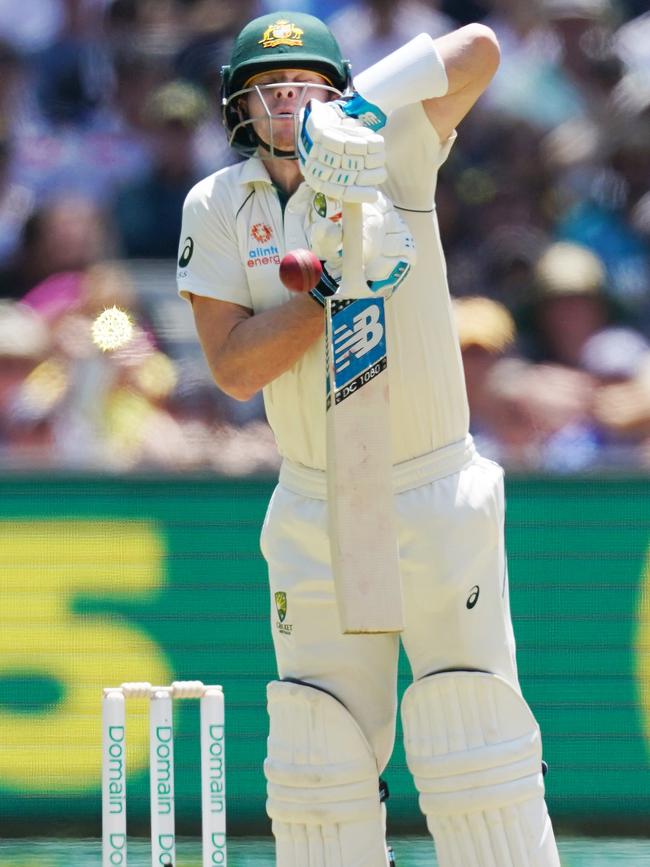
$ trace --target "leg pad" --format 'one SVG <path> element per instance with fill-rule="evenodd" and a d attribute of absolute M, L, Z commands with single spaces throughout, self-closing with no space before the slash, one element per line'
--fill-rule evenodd
<path fill-rule="evenodd" d="M 402 705 L 402 717 L 407 761 L 420 795 L 420 805 L 435 841 L 440 867 L 560 867 L 559 858 L 545 804 L 539 727 L 521 695 L 502 678 L 488 673 L 457 671 L 433 675 L 415 683 L 405 693 Z"/>
<path fill-rule="evenodd" d="M 379 798 L 377 762 L 371 748 L 358 725 L 343 705 L 330 695 L 308 685 L 289 682 L 271 682 L 267 689 L 270 729 L 267 758 L 264 765 L 267 782 L 267 812 L 271 818 L 276 842 L 276 864 L 282 867 L 386 867 L 386 859 L 384 811 Z"/>

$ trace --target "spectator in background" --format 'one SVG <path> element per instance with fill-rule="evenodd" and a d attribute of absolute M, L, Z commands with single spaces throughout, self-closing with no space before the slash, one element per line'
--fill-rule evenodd
<path fill-rule="evenodd" d="M 0 38 L 4 38 L 26 55 L 33 55 L 47 48 L 53 43 L 64 26 L 66 0 L 21 0 L 18 7 L 15 0 L 0 0 Z"/>
<path fill-rule="evenodd" d="M 482 22 L 485 18 L 487 14 L 489 6 L 489 0 L 441 0 L 439 5 L 442 12 L 453 18 L 458 25 L 463 25 L 475 22 Z"/>
<path fill-rule="evenodd" d="M 68 272 L 49 277 L 27 295 L 24 303 L 3 302 L 0 306 L 0 415 L 2 419 L 2 439 L 12 451 L 12 463 L 17 466 L 66 466 L 107 471 L 127 471 L 135 466 L 180 469 L 196 464 L 197 457 L 165 404 L 176 383 L 175 364 L 156 348 L 154 338 L 136 325 L 134 340 L 117 352 L 103 355 L 91 339 L 92 321 L 103 308 L 115 304 L 129 311 L 136 324 L 139 319 L 133 291 L 126 270 L 108 262 L 78 272 Z"/>
<path fill-rule="evenodd" d="M 630 316 L 650 325 L 650 233 L 647 218 L 647 196 L 650 184 L 650 70 L 646 77 L 633 74 L 626 75 L 613 91 L 609 102 L 610 118 L 599 129 L 600 159 L 588 174 L 583 171 L 580 187 L 574 191 L 573 200 L 558 214 L 557 235 L 563 239 L 590 247 L 602 260 L 607 270 L 609 293 Z M 558 186 L 565 179 L 560 175 L 557 180 Z"/>
<path fill-rule="evenodd" d="M 486 384 L 490 373 L 497 361 L 515 346 L 516 330 L 513 318 L 504 305 L 484 297 L 476 296 L 454 299 L 453 306 L 461 351 L 470 412 L 470 432 L 476 439 L 479 450 L 486 446 L 486 455 L 496 460 L 498 445 L 492 441 L 491 433 L 494 405 L 487 392 Z"/>
<path fill-rule="evenodd" d="M 596 384 L 593 400 L 593 418 L 598 427 L 600 443 L 599 465 L 610 467 L 632 467 L 641 465 L 650 466 L 650 344 L 642 335 L 630 328 L 611 327 L 602 330 L 590 338 L 584 346 L 581 359 L 582 367 L 593 376 Z"/>
<path fill-rule="evenodd" d="M 174 60 L 175 75 L 205 90 L 206 94 L 212 94 L 217 102 L 220 91 L 220 70 L 223 65 L 228 63 L 233 39 L 245 22 L 256 16 L 257 0 L 184 0 L 177 0 L 182 14 L 182 22 L 185 38 Z"/>
<path fill-rule="evenodd" d="M 128 257 L 175 258 L 178 250 L 182 208 L 187 193 L 200 176 L 194 145 L 195 131 L 208 114 L 208 104 L 200 91 L 191 85 L 181 82 L 172 82 L 162 86 L 152 96 L 146 109 L 153 140 L 153 166 L 146 177 L 123 187 L 118 193 L 113 213 L 122 253 Z"/>
<path fill-rule="evenodd" d="M 608 95 L 619 79 L 622 71 L 621 63 L 614 50 L 613 38 L 618 17 L 617 9 L 613 0 L 542 0 L 542 7 L 550 25 L 550 31 L 556 41 L 562 74 L 567 83 L 575 87 L 580 96 L 586 111 L 596 117 L 606 116 Z"/>
<path fill-rule="evenodd" d="M 160 59 L 146 55 L 141 50 L 130 52 L 125 49 L 110 59 L 111 71 L 105 81 L 106 88 L 89 117 L 79 118 L 77 123 L 47 123 L 33 124 L 16 138 L 16 177 L 42 199 L 75 194 L 89 197 L 102 206 L 113 197 L 116 185 L 133 180 L 152 165 L 144 108 L 153 90 L 165 81 L 165 68 Z M 74 99 L 68 109 L 75 112 Z"/>
<path fill-rule="evenodd" d="M 576 368 L 580 366 L 581 355 L 587 340 L 606 325 L 610 318 L 610 305 L 605 293 L 606 277 L 602 263 L 594 253 L 583 247 L 565 242 L 553 243 L 542 255 L 535 266 L 535 296 L 532 313 L 533 339 L 532 354 L 538 359 Z"/>
<path fill-rule="evenodd" d="M 573 429 L 573 425 L 583 422 L 587 416 L 592 384 L 587 376 L 556 365 L 535 365 L 515 355 L 516 331 L 514 320 L 504 305 L 484 297 L 468 297 L 455 300 L 454 305 L 470 406 L 470 430 L 480 448 L 486 456 L 519 471 L 528 471 L 549 468 L 553 460 L 554 438 Z"/>
<path fill-rule="evenodd" d="M 625 382 L 606 385 L 599 389 L 595 399 L 594 412 L 596 418 L 603 427 L 618 437 L 624 438 L 629 442 L 631 438 L 636 444 L 634 448 L 626 451 L 626 459 L 625 465 L 650 470 L 650 357 L 646 355 L 635 376 Z M 617 463 L 612 460 L 611 467 L 618 467 Z"/>
<path fill-rule="evenodd" d="M 593 385 L 591 378 L 583 372 L 555 364 L 535 364 L 525 359 L 505 357 L 495 363 L 486 380 L 485 402 L 491 407 L 492 437 L 497 449 L 497 454 L 511 470 L 567 472 L 578 471 L 593 464 L 597 450 L 597 441 L 592 429 L 590 414 Z"/>
<path fill-rule="evenodd" d="M 489 0 L 490 12 L 484 22 L 496 32 L 501 48 L 501 66 L 485 96 L 485 102 L 491 111 L 498 115 L 524 121 L 539 129 L 548 129 L 569 118 L 581 113 L 581 100 L 575 90 L 564 83 L 558 52 L 557 42 L 550 33 L 543 7 L 543 0 L 533 0 L 523 3 L 518 0 Z"/>
<path fill-rule="evenodd" d="M 530 125 L 507 117 L 484 115 L 474 122 L 469 117 L 465 135 L 470 144 L 451 156 L 452 175 L 441 176 L 440 199 L 441 216 L 445 220 L 450 200 L 455 203 L 455 222 L 448 259 L 451 290 L 458 295 L 486 294 L 503 303 L 515 314 L 528 301 L 534 262 L 549 243 L 549 223 L 546 192 L 550 178 L 544 167 L 530 157 L 538 147 L 539 136 Z M 444 194 L 450 183 L 453 189 Z"/>
<path fill-rule="evenodd" d="M 156 349 L 150 336 L 138 329 L 134 340 L 126 347 L 101 360 L 108 368 L 103 385 L 103 411 L 96 416 L 93 434 L 97 437 L 102 457 L 113 471 L 123 471 L 138 467 L 142 468 L 189 469 L 196 463 L 196 455 L 189 448 L 182 429 L 167 408 L 166 403 L 177 381 L 176 367 L 168 356 Z"/>
<path fill-rule="evenodd" d="M 27 466 L 34 457 L 34 451 L 41 454 L 48 452 L 51 444 L 50 431 L 40 412 L 32 412 L 22 393 L 26 382 L 47 356 L 51 347 L 51 337 L 45 320 L 35 311 L 17 302 L 0 301 L 0 457 L 4 465 L 20 464 L 22 457 Z M 51 393 L 44 398 L 50 400 Z"/>
<path fill-rule="evenodd" d="M 175 77 L 189 83 L 202 90 L 208 104 L 208 115 L 195 131 L 194 146 L 200 176 L 204 176 L 238 160 L 239 156 L 230 148 L 221 120 L 220 92 L 221 88 L 220 69 L 228 62 L 233 39 L 245 22 L 256 16 L 257 0 L 180 0 L 179 5 L 183 12 L 182 20 L 185 37 L 173 63 Z"/>
<path fill-rule="evenodd" d="M 636 9 L 631 13 L 638 15 L 620 26 L 614 37 L 615 51 L 628 71 L 641 71 L 650 69 L 650 12 L 647 8 L 647 0 L 640 0 L 633 2 L 626 0 L 625 6 Z"/>
<path fill-rule="evenodd" d="M 601 116 L 608 90 L 621 70 L 612 49 L 614 17 L 611 0 L 532 0 L 523 4 L 518 0 L 491 0 L 494 12 L 484 20 L 496 32 L 502 46 L 502 61 L 500 70 L 486 96 L 486 100 L 491 109 L 529 123 L 540 130 L 549 130 L 563 122 L 590 115 Z"/>
<path fill-rule="evenodd" d="M 565 472 L 583 469 L 599 460 L 601 442 L 590 414 L 593 385 L 590 375 L 555 364 L 533 364 L 515 355 L 516 330 L 513 318 L 502 304 L 483 297 L 468 297 L 455 300 L 454 305 L 470 406 L 470 429 L 479 446 L 488 457 L 520 471 L 551 470 Z"/>
<path fill-rule="evenodd" d="M 425 3 L 420 0 L 353 0 L 326 21 L 340 44 L 343 56 L 351 60 L 353 74 L 360 72 L 423 31 L 435 38 L 456 28 L 454 21 L 439 11 L 436 2 Z"/>
<path fill-rule="evenodd" d="M 102 39 L 110 53 L 124 50 L 130 53 L 135 49 L 148 56 L 156 56 L 168 66 L 184 39 L 184 28 L 181 4 L 180 0 L 98 0 L 104 11 Z"/>
<path fill-rule="evenodd" d="M 31 71 L 28 59 L 20 53 L 15 46 L 0 35 L 0 116 L 3 134 L 12 139 L 22 134 L 36 123 L 39 116 L 35 96 L 31 87 Z"/>
<path fill-rule="evenodd" d="M 104 214 L 93 202 L 78 197 L 69 197 L 53 201 L 36 209 L 25 223 L 20 243 L 12 260 L 0 274 L 0 297 L 19 299 L 48 277 L 65 272 L 79 272 L 109 255 L 112 245 L 111 233 Z"/>
<path fill-rule="evenodd" d="M 253 473 L 275 473 L 280 467 L 280 458 L 272 432 L 265 420 L 263 406 L 254 413 L 252 405 L 245 415 L 226 394 L 215 388 L 212 376 L 202 356 L 194 358 L 187 356 L 177 365 L 178 379 L 167 405 L 175 420 L 179 424 L 187 443 L 187 450 L 194 466 L 208 467 L 218 473 L 228 475 L 245 475 Z"/>
<path fill-rule="evenodd" d="M 35 198 L 32 191 L 23 185 L 14 181 L 12 177 L 13 154 L 14 150 L 12 141 L 9 135 L 0 131 L 0 270 L 9 265 L 18 248 L 24 227 L 35 206 Z"/>
<path fill-rule="evenodd" d="M 641 335 L 629 328 L 608 327 L 597 332 L 586 340 L 580 354 L 580 367 L 583 373 L 557 367 L 555 380 L 541 381 L 546 402 L 556 401 L 560 387 L 564 386 L 565 410 L 571 408 L 566 398 L 572 399 L 574 412 L 566 414 L 561 423 L 549 431 L 541 453 L 540 468 L 556 472 L 573 472 L 614 468 L 625 469 L 641 465 L 643 461 L 642 448 L 643 434 L 638 425 L 643 419 L 643 401 L 630 412 L 631 406 L 625 407 L 626 399 L 641 393 L 637 386 L 637 376 L 648 354 L 648 343 Z M 618 405 L 627 421 L 622 423 L 608 415 L 608 407 Z M 542 365 L 538 368 L 543 371 L 550 369 L 548 365 Z M 580 376 L 585 387 L 580 387 Z"/>
<path fill-rule="evenodd" d="M 101 62 L 103 52 L 99 49 L 100 27 L 100 6 L 80 0 L 64 0 L 62 6 L 63 18 L 60 29 L 55 39 L 34 57 L 36 92 L 43 117 L 53 126 L 66 125 L 90 125 L 95 111 L 105 93 L 108 70 Z"/>
<path fill-rule="evenodd" d="M 117 0 L 109 5 L 102 18 L 103 2 L 66 0 L 64 24 L 53 44 L 30 61 L 34 83 L 33 91 L 40 97 L 41 117 L 21 134 L 17 140 L 16 172 L 19 179 L 42 198 L 78 193 L 104 204 L 113 197 L 116 186 L 132 180 L 148 168 L 151 161 L 143 108 L 153 90 L 169 79 L 172 59 L 181 39 L 171 2 L 145 3 L 138 0 Z"/>
<path fill-rule="evenodd" d="M 484 282 L 487 294 L 504 304 L 516 318 L 531 303 L 533 292 L 535 263 L 549 244 L 549 239 L 544 230 L 534 224 L 523 216 L 521 222 L 517 223 L 508 221 L 501 223 L 497 222 L 483 233 L 478 249 L 484 275 Z"/>

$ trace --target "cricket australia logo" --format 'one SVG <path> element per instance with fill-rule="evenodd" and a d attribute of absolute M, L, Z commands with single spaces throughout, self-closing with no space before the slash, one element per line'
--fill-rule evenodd
<path fill-rule="evenodd" d="M 327 198 L 323 193 L 317 192 L 314 197 L 313 202 L 313 207 L 316 212 L 321 218 L 325 218 L 327 215 Z"/>
<path fill-rule="evenodd" d="M 324 194 L 318 192 L 314 195 L 313 202 L 313 208 L 319 217 L 327 219 L 334 223 L 340 222 L 342 218 L 341 204 L 332 199 L 328 199 Z"/>
<path fill-rule="evenodd" d="M 297 46 L 302 46 L 304 30 L 298 27 L 291 22 L 285 19 L 279 19 L 265 30 L 262 38 L 259 42 L 263 48 L 273 48 L 280 45 Z"/>
<path fill-rule="evenodd" d="M 386 352 L 384 304 L 383 298 L 370 298 L 347 301 L 332 301 L 331 306 L 332 313 L 331 328 L 333 357 L 332 362 L 334 400 L 337 404 L 354 393 L 385 370 L 387 365 Z"/>
<path fill-rule="evenodd" d="M 278 591 L 274 593 L 274 596 L 278 620 L 275 625 L 282 634 L 291 634 L 292 630 L 292 624 L 285 624 L 287 613 L 287 594 L 283 591 Z"/>

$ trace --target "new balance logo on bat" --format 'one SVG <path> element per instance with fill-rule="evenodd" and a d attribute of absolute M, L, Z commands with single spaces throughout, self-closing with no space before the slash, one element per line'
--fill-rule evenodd
<path fill-rule="evenodd" d="M 335 403 L 339 403 L 382 372 L 386 367 L 385 323 L 383 298 L 371 298 L 348 301 L 332 301 L 332 318 L 331 327 L 333 354 L 333 371 L 334 377 L 333 388 Z"/>
<path fill-rule="evenodd" d="M 366 355 L 382 341 L 384 336 L 383 317 L 379 304 L 373 301 L 369 306 L 353 315 L 352 322 L 347 318 L 339 324 L 340 315 L 336 316 L 333 332 L 334 356 L 335 371 L 337 375 L 348 367 L 353 358 L 360 358 Z"/>

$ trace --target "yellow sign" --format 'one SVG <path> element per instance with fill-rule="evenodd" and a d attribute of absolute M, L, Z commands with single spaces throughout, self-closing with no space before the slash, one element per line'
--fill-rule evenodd
<path fill-rule="evenodd" d="M 82 614 L 75 609 L 80 597 L 90 597 L 131 601 L 155 596 L 164 581 L 164 546 L 157 526 L 145 521 L 104 520 L 0 521 L 0 676 L 53 680 L 60 687 L 61 699 L 33 714 L 18 713 L 9 708 L 0 709 L 0 776 L 3 786 L 41 793 L 97 789 L 101 776 L 101 687 L 140 680 L 167 684 L 172 676 L 163 651 L 147 634 L 120 616 Z M 148 763 L 148 733 L 145 702 L 129 713 L 127 760 L 131 772 L 143 769 Z"/>

